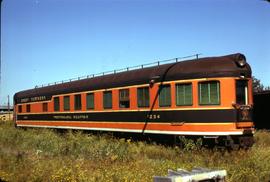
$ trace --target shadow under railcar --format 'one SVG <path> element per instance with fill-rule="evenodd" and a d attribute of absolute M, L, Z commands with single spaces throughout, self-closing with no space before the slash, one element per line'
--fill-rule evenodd
<path fill-rule="evenodd" d="M 253 118 L 256 130 L 257 129 L 265 129 L 270 130 L 270 121 L 269 117 L 270 113 L 270 105 L 269 107 L 270 101 L 270 90 L 266 90 L 268 91 L 263 91 L 254 93 L 254 103 Z"/>

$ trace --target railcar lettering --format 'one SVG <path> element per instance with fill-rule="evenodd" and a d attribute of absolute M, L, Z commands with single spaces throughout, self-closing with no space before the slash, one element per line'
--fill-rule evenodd
<path fill-rule="evenodd" d="M 37 97 L 23 98 L 20 100 L 20 103 L 34 102 L 47 100 L 47 97 L 45 96 L 37 96 Z"/>
<path fill-rule="evenodd" d="M 68 119 L 71 119 L 72 117 L 68 115 L 56 115 L 58 116 L 53 116 L 53 118 L 58 119 L 66 119 L 64 120 Z"/>
<path fill-rule="evenodd" d="M 88 119 L 88 115 L 73 115 L 73 119 Z"/>
<path fill-rule="evenodd" d="M 29 102 L 29 98 L 24 98 L 19 101 L 22 103 Z"/>
<path fill-rule="evenodd" d="M 46 100 L 46 96 L 41 96 L 37 97 L 32 97 L 29 99 L 33 102 L 37 101 L 41 101 Z"/>
<path fill-rule="evenodd" d="M 160 119 L 160 115 L 158 114 L 148 114 L 147 117 L 149 119 Z"/>
<path fill-rule="evenodd" d="M 178 122 L 172 122 L 171 125 L 174 126 L 181 126 L 186 122 L 180 122 L 182 121 Z"/>

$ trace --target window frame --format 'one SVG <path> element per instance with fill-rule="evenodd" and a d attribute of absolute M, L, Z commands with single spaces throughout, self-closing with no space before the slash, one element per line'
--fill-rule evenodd
<path fill-rule="evenodd" d="M 149 86 L 145 86 L 143 87 L 139 87 L 136 89 L 137 93 L 137 107 L 140 108 L 149 108 L 150 106 L 150 90 Z M 140 89 L 145 90 L 143 89 L 147 90 L 148 96 L 148 98 L 146 98 L 144 97 L 146 92 L 143 92 L 142 95 L 143 98 L 141 103 L 144 103 L 141 105 L 139 105 L 140 101 L 139 103 L 139 91 Z"/>
<path fill-rule="evenodd" d="M 130 108 L 130 89 L 128 88 L 124 88 L 126 89 L 119 89 L 119 108 L 122 109 L 126 109 Z M 128 102 L 128 107 L 125 107 L 125 104 L 121 104 L 121 102 Z M 121 95 L 121 91 L 122 92 L 126 93 L 124 95 L 126 96 L 122 97 Z M 126 94 L 127 92 L 127 96 Z"/>
<path fill-rule="evenodd" d="M 66 111 L 70 111 L 70 95 L 67 95 L 63 97 L 63 110 Z"/>
<path fill-rule="evenodd" d="M 111 90 L 107 91 L 103 91 L 103 109 L 112 109 L 113 103 L 112 104 L 113 100 L 113 95 Z M 110 94 L 110 102 L 107 101 L 108 98 L 106 98 L 108 97 L 104 95 L 109 94 Z"/>
<path fill-rule="evenodd" d="M 31 104 L 26 104 L 26 112 L 29 113 L 31 112 Z"/>
<path fill-rule="evenodd" d="M 42 104 L 42 111 L 44 112 L 48 112 L 48 104 L 49 103 L 45 102 L 43 103 Z"/>
<path fill-rule="evenodd" d="M 18 105 L 18 113 L 22 113 L 22 105 Z"/>
<path fill-rule="evenodd" d="M 220 85 L 221 85 L 219 80 L 207 80 L 209 81 L 204 81 L 198 82 L 198 104 L 201 106 L 208 106 L 206 105 L 212 106 L 217 105 L 221 105 L 221 89 Z M 201 84 L 208 83 L 206 84 L 212 83 L 214 82 L 218 83 L 218 88 L 217 86 L 218 90 L 218 103 L 201 103 L 201 91 L 200 93 L 201 88 Z M 211 90 L 211 88 L 209 89 Z M 211 91 L 210 92 L 211 95 Z M 208 92 L 209 94 L 209 91 Z"/>
<path fill-rule="evenodd" d="M 90 93 L 86 93 L 86 108 L 87 110 L 91 110 L 95 109 L 95 93 L 93 92 L 88 92 Z M 93 106 L 89 107 L 88 96 L 89 96 L 92 95 L 93 97 L 93 104 L 92 102 Z"/>
<path fill-rule="evenodd" d="M 158 94 L 159 107 L 171 107 L 172 105 L 172 94 L 171 91 L 172 93 L 171 89 L 171 87 L 172 89 L 171 84 L 163 84 L 161 85 L 160 83 L 159 87 Z M 168 104 L 164 105 L 161 105 L 161 97 L 160 96 L 163 89 L 163 88 L 168 87 L 167 86 L 169 87 L 169 104 L 167 105 Z M 164 87 L 162 88 L 160 87 Z"/>
<path fill-rule="evenodd" d="M 80 94 L 75 94 L 74 97 L 74 110 L 78 111 L 76 110 L 82 110 L 82 95 Z M 79 100 L 76 99 L 79 98 Z"/>
<path fill-rule="evenodd" d="M 54 97 L 53 101 L 54 103 L 54 111 L 57 111 L 55 112 L 60 111 L 60 98 L 58 97 Z M 57 102 L 56 103 L 56 101 L 57 101 Z"/>
<path fill-rule="evenodd" d="M 176 106 L 193 106 L 193 83 L 191 82 L 187 82 L 183 83 L 176 83 L 175 86 L 175 102 Z M 177 98 L 178 94 L 177 90 L 178 91 L 177 89 L 178 87 L 177 88 L 178 85 L 190 85 L 191 87 L 191 103 L 189 104 L 190 103 L 186 104 L 178 104 L 178 98 L 177 100 L 178 96 Z"/>

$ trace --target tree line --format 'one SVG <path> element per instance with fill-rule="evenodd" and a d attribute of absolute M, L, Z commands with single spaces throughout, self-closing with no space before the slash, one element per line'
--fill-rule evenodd
<path fill-rule="evenodd" d="M 267 90 L 269 90 L 270 92 L 270 86 L 265 86 L 260 82 L 262 81 L 253 76 L 252 78 L 253 80 L 253 92 L 261 92 Z"/>

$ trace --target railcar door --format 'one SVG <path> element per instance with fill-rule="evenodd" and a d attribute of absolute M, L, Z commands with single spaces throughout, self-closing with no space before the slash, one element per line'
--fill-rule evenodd
<path fill-rule="evenodd" d="M 248 122 L 252 121 L 252 111 L 251 107 L 248 102 L 248 80 L 236 80 L 236 102 L 237 108 L 236 106 L 237 112 L 237 126 L 242 126 L 241 123 L 242 122 Z"/>

